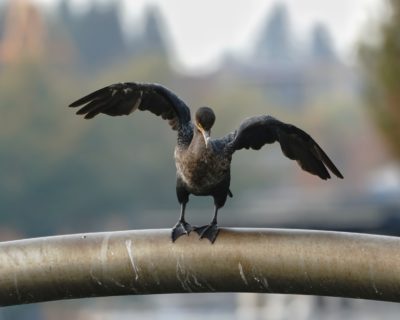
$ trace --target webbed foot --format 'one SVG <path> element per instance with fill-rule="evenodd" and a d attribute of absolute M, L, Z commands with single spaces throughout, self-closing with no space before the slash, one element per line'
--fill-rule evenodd
<path fill-rule="evenodd" d="M 217 224 L 215 223 L 214 223 L 200 227 L 195 227 L 193 230 L 200 235 L 200 239 L 206 238 L 207 239 L 212 243 L 214 243 L 216 239 L 219 232 L 219 229 Z"/>
<path fill-rule="evenodd" d="M 176 225 L 173 227 L 171 236 L 172 240 L 172 242 L 174 242 L 181 236 L 187 234 L 185 235 L 189 235 L 193 228 L 190 224 L 185 221 L 178 221 Z"/>

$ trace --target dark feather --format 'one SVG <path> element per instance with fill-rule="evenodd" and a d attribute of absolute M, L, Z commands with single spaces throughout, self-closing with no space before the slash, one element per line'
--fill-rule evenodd
<path fill-rule="evenodd" d="M 328 169 L 339 178 L 343 178 L 343 176 L 319 145 L 304 131 L 292 125 L 284 123 L 270 116 L 260 116 L 245 119 L 234 133 L 228 135 L 224 138 L 227 144 L 227 148 L 231 153 L 244 148 L 248 149 L 251 148 L 256 150 L 260 149 L 263 145 L 279 142 L 284 155 L 290 159 L 296 160 L 302 169 L 310 173 L 318 176 L 322 179 L 329 179 L 330 175 Z"/>
<path fill-rule="evenodd" d="M 157 84 L 141 84 L 140 83 L 118 83 L 105 87 L 87 95 L 70 104 L 70 107 L 81 107 L 76 113 L 84 115 L 86 119 L 90 119 L 101 113 L 113 116 L 128 115 L 138 109 L 149 111 L 156 115 L 168 120 L 174 130 L 177 130 L 190 122 L 190 111 L 186 104 L 167 88 Z"/>
<path fill-rule="evenodd" d="M 87 103 L 95 99 L 100 99 L 108 95 L 109 89 L 109 87 L 105 87 L 100 89 L 99 89 L 77 100 L 69 105 L 71 107 L 75 107 L 86 104 Z"/>

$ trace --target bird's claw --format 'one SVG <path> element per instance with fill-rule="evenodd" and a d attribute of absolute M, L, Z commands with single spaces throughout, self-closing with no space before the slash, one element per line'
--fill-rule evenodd
<path fill-rule="evenodd" d="M 195 226 L 194 231 L 200 235 L 200 239 L 206 238 L 207 239 L 212 243 L 214 243 L 216 239 L 219 232 L 219 229 L 217 224 L 211 224 L 200 227 L 196 227 Z"/>
<path fill-rule="evenodd" d="M 178 221 L 174 227 L 173 227 L 171 236 L 172 240 L 172 242 L 174 242 L 181 236 L 187 234 L 185 235 L 189 235 L 192 230 L 193 232 L 193 227 L 188 223 L 185 221 Z"/>

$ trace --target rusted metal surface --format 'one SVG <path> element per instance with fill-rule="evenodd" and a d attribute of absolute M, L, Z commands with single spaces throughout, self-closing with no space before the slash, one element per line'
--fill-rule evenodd
<path fill-rule="evenodd" d="M 0 243 L 0 305 L 4 306 L 53 300 L 114 295 L 195 292 L 257 292 L 323 295 L 393 301 L 400 301 L 400 239 L 393 237 L 317 231 L 268 229 L 222 229 L 215 243 L 211 245 L 208 240 L 199 240 L 196 234 L 180 238 L 173 244 L 170 239 L 170 230 L 151 230 L 82 234 L 21 240 Z"/>

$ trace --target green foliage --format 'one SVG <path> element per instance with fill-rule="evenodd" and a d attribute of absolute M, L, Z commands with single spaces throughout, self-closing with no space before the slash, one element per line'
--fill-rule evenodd
<path fill-rule="evenodd" d="M 379 34 L 380 38 L 378 44 L 372 44 L 362 43 L 360 46 L 360 57 L 366 73 L 367 82 L 364 94 L 368 103 L 369 109 L 373 119 L 383 134 L 395 155 L 400 159 L 400 59 L 400 43 L 399 39 L 400 21 L 400 1 L 392 0 L 389 3 L 391 9 L 386 21 L 382 22 L 379 29 Z"/>

